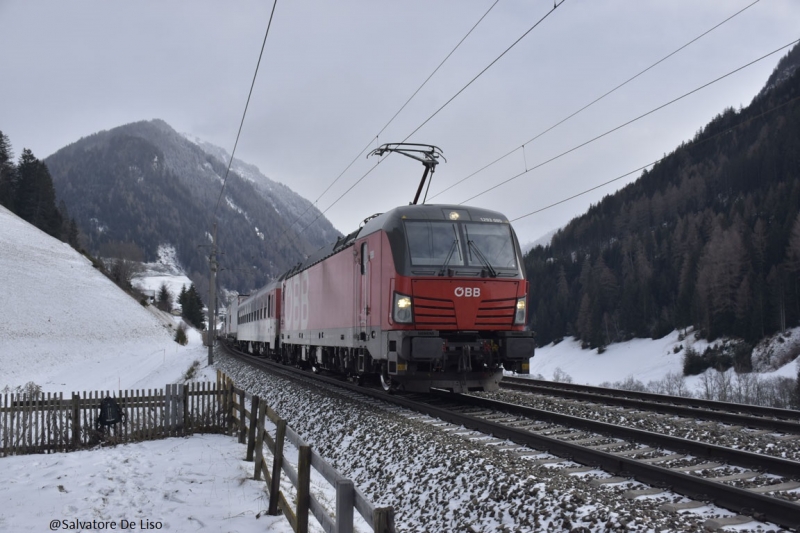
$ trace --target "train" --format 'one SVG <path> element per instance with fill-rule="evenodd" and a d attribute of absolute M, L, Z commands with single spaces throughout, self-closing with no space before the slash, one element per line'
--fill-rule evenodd
<path fill-rule="evenodd" d="M 234 298 L 227 308 L 220 334 L 241 350 L 319 372 L 335 372 L 357 381 L 374 380 L 387 390 L 426 392 L 433 388 L 459 392 L 498 390 L 504 370 L 526 375 L 535 350 L 534 333 L 526 326 L 529 284 L 525 278 L 519 241 L 508 219 L 498 211 L 456 205 L 410 204 L 367 218 L 357 230 L 336 240 L 252 294 Z"/>

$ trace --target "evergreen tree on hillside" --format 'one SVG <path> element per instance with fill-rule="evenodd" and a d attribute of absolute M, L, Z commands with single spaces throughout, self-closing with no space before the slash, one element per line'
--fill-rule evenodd
<path fill-rule="evenodd" d="M 14 201 L 16 194 L 16 186 L 17 182 L 16 175 L 16 169 L 13 163 L 13 155 L 9 138 L 0 131 L 0 204 L 14 212 Z"/>
<path fill-rule="evenodd" d="M 166 283 L 162 283 L 159 289 L 157 297 L 157 305 L 158 309 L 166 312 L 170 312 L 172 308 L 172 295 L 167 287 Z"/>
<path fill-rule="evenodd" d="M 181 290 L 177 298 L 177 302 L 181 305 L 182 309 L 186 304 L 187 290 L 185 285 L 182 285 Z"/>
<path fill-rule="evenodd" d="M 203 303 L 193 283 L 183 297 L 182 310 L 182 315 L 191 325 L 200 330 L 204 329 Z"/>
<path fill-rule="evenodd" d="M 62 223 L 60 233 L 60 239 L 70 244 L 74 249 L 79 250 L 79 231 L 75 219 L 69 216 L 69 212 L 65 202 L 61 200 L 58 205 L 58 211 L 62 219 Z"/>
<path fill-rule="evenodd" d="M 56 206 L 52 179 L 46 165 L 35 157 L 30 149 L 23 149 L 17 168 L 18 179 L 14 201 L 15 213 L 22 218 L 51 235 L 57 238 L 61 237 L 62 218 Z"/>
<path fill-rule="evenodd" d="M 660 337 L 672 330 L 694 326 L 698 333 L 711 341 L 723 335 L 740 338 L 752 345 L 768 335 L 800 324 L 800 102 L 800 68 L 794 75 L 757 97 L 750 106 L 738 110 L 729 108 L 710 121 L 691 141 L 683 144 L 633 183 L 604 198 L 558 232 L 547 247 L 536 247 L 524 257 L 530 288 L 532 323 L 539 343 L 544 344 L 575 334 L 585 346 L 600 348 L 610 342 L 638 337 Z"/>

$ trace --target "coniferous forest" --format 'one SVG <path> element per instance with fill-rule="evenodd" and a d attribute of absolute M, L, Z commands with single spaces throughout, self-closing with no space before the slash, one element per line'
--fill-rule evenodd
<path fill-rule="evenodd" d="M 535 248 L 524 258 L 531 287 L 531 320 L 540 346 L 573 335 L 587 347 L 598 348 L 635 337 L 660 337 L 673 330 L 692 326 L 709 340 L 724 336 L 736 337 L 752 345 L 765 336 L 800 324 L 800 69 L 788 69 L 793 75 L 779 84 L 769 84 L 746 109 L 727 109 L 632 184 L 605 198 L 559 231 L 548 246 Z M 783 59 L 776 72 L 791 60 L 797 62 L 800 50 L 796 49 Z M 739 362 L 746 368 L 750 353 Z"/>
<path fill-rule="evenodd" d="M 51 175 L 45 163 L 36 158 L 29 149 L 24 149 L 16 165 L 13 160 L 10 139 L 0 131 L 0 204 L 31 224 L 51 235 L 77 248 L 79 231 L 74 219 L 70 217 L 65 204 L 61 202 L 57 207 L 55 192 Z"/>

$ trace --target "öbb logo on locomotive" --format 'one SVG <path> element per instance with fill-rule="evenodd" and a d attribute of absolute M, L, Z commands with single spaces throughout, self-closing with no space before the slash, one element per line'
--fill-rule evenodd
<path fill-rule="evenodd" d="M 454 293 L 456 297 L 480 297 L 481 291 L 480 287 L 464 287 L 460 286 L 455 288 Z"/>
<path fill-rule="evenodd" d="M 485 209 L 455 205 L 417 204 L 427 177 L 432 176 L 442 151 L 435 146 L 410 143 L 393 143 L 374 150 L 370 155 L 398 152 L 422 162 L 426 169 L 412 203 L 365 219 L 359 229 L 336 240 L 252 294 L 235 297 L 228 307 L 222 333 L 241 350 L 300 367 L 339 373 L 360 383 L 379 382 L 384 389 L 426 392 L 433 388 L 460 392 L 497 390 L 504 371 L 527 374 L 535 347 L 534 334 L 526 327 L 529 283 L 525 280 L 521 251 L 514 231 L 505 215 Z"/>

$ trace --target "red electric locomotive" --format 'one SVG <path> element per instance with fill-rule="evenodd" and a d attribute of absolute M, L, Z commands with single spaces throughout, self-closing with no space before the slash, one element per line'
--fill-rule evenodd
<path fill-rule="evenodd" d="M 524 278 L 519 243 L 505 215 L 479 208 L 444 205 L 416 205 L 427 176 L 434 170 L 442 151 L 429 145 L 392 144 L 381 147 L 373 153 L 398 152 L 421 161 L 426 169 L 413 203 L 366 219 L 361 228 L 320 251 L 254 294 L 231 304 L 225 329 L 245 350 L 270 355 L 288 364 L 342 373 L 359 380 L 371 375 L 378 376 L 384 388 L 426 392 L 432 387 L 460 392 L 497 389 L 504 369 L 526 374 L 535 346 L 533 333 L 526 328 L 528 282 Z"/>
<path fill-rule="evenodd" d="M 368 219 L 360 229 L 319 252 L 284 276 L 282 284 L 282 310 L 280 320 L 280 355 L 285 362 L 346 373 L 358 377 L 377 373 L 384 387 L 427 392 L 432 387 L 456 391 L 497 390 L 503 368 L 525 374 L 534 351 L 533 333 L 525 330 L 528 282 L 524 279 L 519 246 L 511 226 L 502 214 L 482 209 L 437 205 L 408 205 Z"/>

